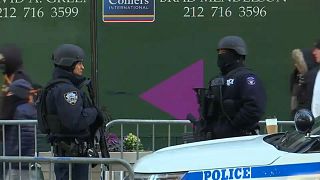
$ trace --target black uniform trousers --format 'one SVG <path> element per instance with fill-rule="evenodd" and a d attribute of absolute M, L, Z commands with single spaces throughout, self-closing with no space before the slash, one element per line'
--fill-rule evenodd
<path fill-rule="evenodd" d="M 89 164 L 72 164 L 72 180 L 88 180 L 88 172 Z M 55 177 L 56 175 L 56 180 L 69 180 L 69 164 L 63 164 L 59 163 L 54 165 Z"/>

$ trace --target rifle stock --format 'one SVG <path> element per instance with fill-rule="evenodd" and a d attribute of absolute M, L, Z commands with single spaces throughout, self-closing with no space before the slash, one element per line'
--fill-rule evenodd
<path fill-rule="evenodd" d="M 206 93 L 207 89 L 205 88 L 193 88 L 194 92 L 195 91 L 197 99 L 197 101 L 199 105 L 199 109 L 198 109 L 200 116 L 200 120 L 206 119 L 207 114 L 206 113 Z"/>
<path fill-rule="evenodd" d="M 111 120 L 111 119 L 110 115 L 106 114 L 104 114 L 108 112 L 103 112 L 98 106 L 95 101 L 95 93 L 94 95 L 92 84 L 90 80 L 87 84 L 88 90 L 89 95 L 93 105 L 97 109 L 98 113 L 98 114 L 97 118 L 101 118 L 103 119 L 99 119 L 103 122 L 102 126 L 98 127 L 96 128 L 98 128 L 94 134 L 94 139 L 99 145 L 99 149 L 103 158 L 109 158 L 110 156 L 108 149 L 108 147 L 106 141 L 106 130 L 105 132 L 106 123 Z"/>
<path fill-rule="evenodd" d="M 200 141 L 210 139 L 212 139 L 212 133 L 210 129 L 211 129 L 209 121 L 210 115 L 212 116 L 213 100 L 208 97 L 208 93 L 209 89 L 205 88 L 193 88 L 193 89 L 196 94 L 197 101 L 199 105 L 199 110 L 198 108 L 199 114 L 200 116 L 198 122 L 195 117 L 187 116 L 187 117 L 194 125 L 193 132 L 195 141 Z"/>

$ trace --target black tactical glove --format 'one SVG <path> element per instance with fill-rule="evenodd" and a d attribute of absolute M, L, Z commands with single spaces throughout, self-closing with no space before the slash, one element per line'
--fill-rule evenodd
<path fill-rule="evenodd" d="M 95 123 L 98 123 L 96 124 L 100 127 L 102 127 L 105 119 L 104 112 L 97 108 L 97 112 L 98 112 Z"/>

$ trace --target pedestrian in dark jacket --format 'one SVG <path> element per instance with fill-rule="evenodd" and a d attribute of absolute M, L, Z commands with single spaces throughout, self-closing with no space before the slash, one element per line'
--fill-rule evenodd
<path fill-rule="evenodd" d="M 313 53 L 313 48 L 304 48 L 302 49 L 294 49 L 292 52 L 292 57 L 295 67 L 290 77 L 290 82 L 291 102 L 291 106 L 290 104 L 292 119 L 295 114 L 297 110 L 302 108 L 306 108 L 311 110 L 311 97 L 312 93 L 308 93 L 306 92 L 311 90 L 306 90 L 306 82 L 313 81 L 314 81 L 315 75 L 315 74 L 318 70 L 318 63 L 316 62 L 314 57 L 312 53 Z M 313 89 L 312 87 L 311 92 Z"/>
<path fill-rule="evenodd" d="M 226 36 L 219 41 L 217 50 L 218 52 L 218 57 L 217 64 L 221 72 L 221 74 L 217 77 L 212 79 L 209 84 L 207 99 L 207 115 L 205 132 L 210 134 L 211 138 L 215 139 L 240 136 L 257 134 L 259 128 L 258 124 L 264 114 L 266 106 L 266 93 L 264 88 L 262 82 L 255 73 L 246 67 L 244 63 L 247 52 L 246 45 L 242 38 L 235 36 Z"/>
<path fill-rule="evenodd" d="M 19 135 L 19 129 L 17 125 L 9 125 L 5 127 L 5 156 L 35 156 L 35 140 L 34 133 L 35 133 L 33 125 L 20 125 L 20 138 Z M 10 85 L 9 88 L 8 96 L 14 99 L 16 103 L 15 106 L 16 108 L 13 115 L 13 120 L 33 120 L 37 118 L 36 116 L 37 114 L 33 101 L 32 87 L 30 83 L 23 79 L 13 81 Z M 7 174 L 7 179 L 14 179 L 12 180 L 19 179 L 20 175 L 19 169 L 21 168 L 21 175 L 21 179 L 29 179 L 29 169 L 28 163 L 22 163 L 20 168 L 18 163 L 13 163 L 12 168 Z M 32 173 L 30 175 L 32 178 Z"/>
<path fill-rule="evenodd" d="M 14 112 L 16 108 L 14 105 L 16 104 L 15 99 L 11 98 L 11 97 L 6 95 L 8 95 L 8 88 L 10 84 L 14 81 L 19 79 L 23 79 L 31 83 L 32 84 L 30 77 L 28 76 L 23 67 L 22 53 L 20 47 L 19 49 L 16 45 L 10 44 L 11 45 L 6 45 L 0 48 L 0 65 L 2 65 L 4 77 L 4 83 L 2 86 L 2 100 L 0 104 L 1 109 L 0 110 L 0 119 L 12 119 L 13 115 Z"/>
<path fill-rule="evenodd" d="M 297 95 L 297 109 L 305 108 L 311 110 L 312 113 L 315 118 L 320 116 L 320 75 L 319 71 L 320 65 L 319 67 L 320 61 L 320 40 L 318 40 L 315 44 L 314 48 L 312 50 L 312 59 L 316 64 L 312 69 L 303 74 L 300 78 L 300 87 L 299 92 Z"/>
<path fill-rule="evenodd" d="M 0 47 L 0 68 L 3 72 L 3 77 L 4 81 L 1 87 L 2 94 L 1 92 L 0 95 L 0 119 L 3 120 L 8 120 L 13 119 L 14 114 L 16 109 L 16 105 L 19 103 L 17 99 L 13 96 L 9 96 L 9 85 L 14 81 L 19 79 L 23 79 L 31 83 L 31 81 L 29 77 L 25 71 L 23 67 L 23 64 L 22 53 L 21 49 L 14 44 L 8 44 Z M 0 177 L 2 177 L 2 173 L 3 168 L 2 167 L 2 162 L 0 165 Z M 0 141 L 2 141 L 2 137 L 2 133 L 0 133 Z M 0 151 L 2 156 L 2 150 L 3 148 L 1 146 Z M 2 142 L 0 144 L 2 146 Z M 2 131 L 1 129 L 0 132 Z"/>

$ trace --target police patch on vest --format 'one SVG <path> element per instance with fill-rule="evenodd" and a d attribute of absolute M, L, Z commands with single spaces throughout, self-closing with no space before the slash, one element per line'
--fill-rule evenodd
<path fill-rule="evenodd" d="M 75 105 L 78 99 L 78 95 L 76 91 L 70 91 L 72 92 L 65 93 L 64 96 L 65 99 L 69 104 L 74 105 Z"/>
<path fill-rule="evenodd" d="M 233 85 L 234 83 L 234 79 L 228 79 L 226 85 L 227 83 L 227 86 Z"/>
<path fill-rule="evenodd" d="M 247 77 L 247 81 L 248 85 L 255 85 L 256 81 L 255 83 L 255 78 L 253 77 Z"/>

